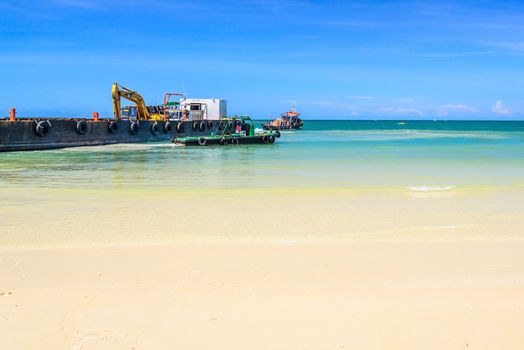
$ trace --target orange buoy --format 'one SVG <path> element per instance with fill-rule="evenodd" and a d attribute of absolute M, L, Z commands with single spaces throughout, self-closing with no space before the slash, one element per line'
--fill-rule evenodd
<path fill-rule="evenodd" d="M 11 108 L 9 112 L 9 120 L 11 121 L 15 121 L 16 117 L 16 110 L 15 108 Z"/>
<path fill-rule="evenodd" d="M 92 118 L 94 121 L 98 121 L 99 119 L 99 113 L 97 112 L 93 112 L 92 114 Z"/>

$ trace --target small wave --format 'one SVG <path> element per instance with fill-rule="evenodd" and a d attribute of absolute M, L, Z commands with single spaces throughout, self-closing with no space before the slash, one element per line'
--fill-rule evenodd
<path fill-rule="evenodd" d="M 353 141 L 396 141 L 420 139 L 484 139 L 495 140 L 504 139 L 508 137 L 506 133 L 480 131 L 476 132 L 450 131 L 438 131 L 406 129 L 408 130 L 332 130 L 317 132 L 316 135 L 321 138 L 323 137 L 327 138 L 331 141 L 335 140 L 344 141 L 347 139 Z"/>
<path fill-rule="evenodd" d="M 139 151 L 160 148 L 172 147 L 174 145 L 172 143 L 162 142 L 156 142 L 154 143 L 128 143 L 112 144 L 93 146 L 86 146 L 74 147 L 57 150 L 53 152 L 84 152 L 88 151 L 92 153 L 100 152 L 101 153 L 108 152 L 131 151 Z"/>
<path fill-rule="evenodd" d="M 449 191 L 455 188 L 457 186 L 414 186 L 408 188 L 412 191 L 419 192 L 438 192 Z"/>

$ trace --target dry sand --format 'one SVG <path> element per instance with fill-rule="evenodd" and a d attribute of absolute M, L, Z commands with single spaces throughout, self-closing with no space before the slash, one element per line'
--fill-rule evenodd
<path fill-rule="evenodd" d="M 3 191 L 0 244 L 0 349 L 524 349 L 524 196 L 521 189 L 506 192 L 466 194 L 387 194 L 342 192 L 298 194 L 208 194 L 187 198 L 183 196 L 114 194 L 42 193 L 31 197 L 28 193 Z M 216 210 L 205 213 L 195 210 L 203 202 L 211 208 L 223 205 L 224 213 Z M 280 220 L 272 220 L 274 203 L 280 204 Z M 29 211 L 31 221 L 22 220 Z M 247 224 L 238 217 L 248 217 Z"/>

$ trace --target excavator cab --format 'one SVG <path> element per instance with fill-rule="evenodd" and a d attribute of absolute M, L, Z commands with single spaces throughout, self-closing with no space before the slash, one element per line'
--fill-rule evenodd
<path fill-rule="evenodd" d="M 137 110 L 136 106 L 125 106 L 121 108 L 121 118 L 124 119 L 137 119 Z"/>

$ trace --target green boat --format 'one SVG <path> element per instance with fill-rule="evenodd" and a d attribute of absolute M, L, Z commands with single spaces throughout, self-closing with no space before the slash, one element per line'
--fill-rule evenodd
<path fill-rule="evenodd" d="M 198 146 L 219 145 L 223 146 L 245 144 L 273 144 L 281 135 L 279 131 L 267 130 L 256 130 L 254 122 L 247 116 L 234 117 L 221 118 L 216 133 L 211 133 L 210 135 L 200 136 L 177 137 L 173 137 L 172 142 L 177 145 L 194 146 Z"/>

